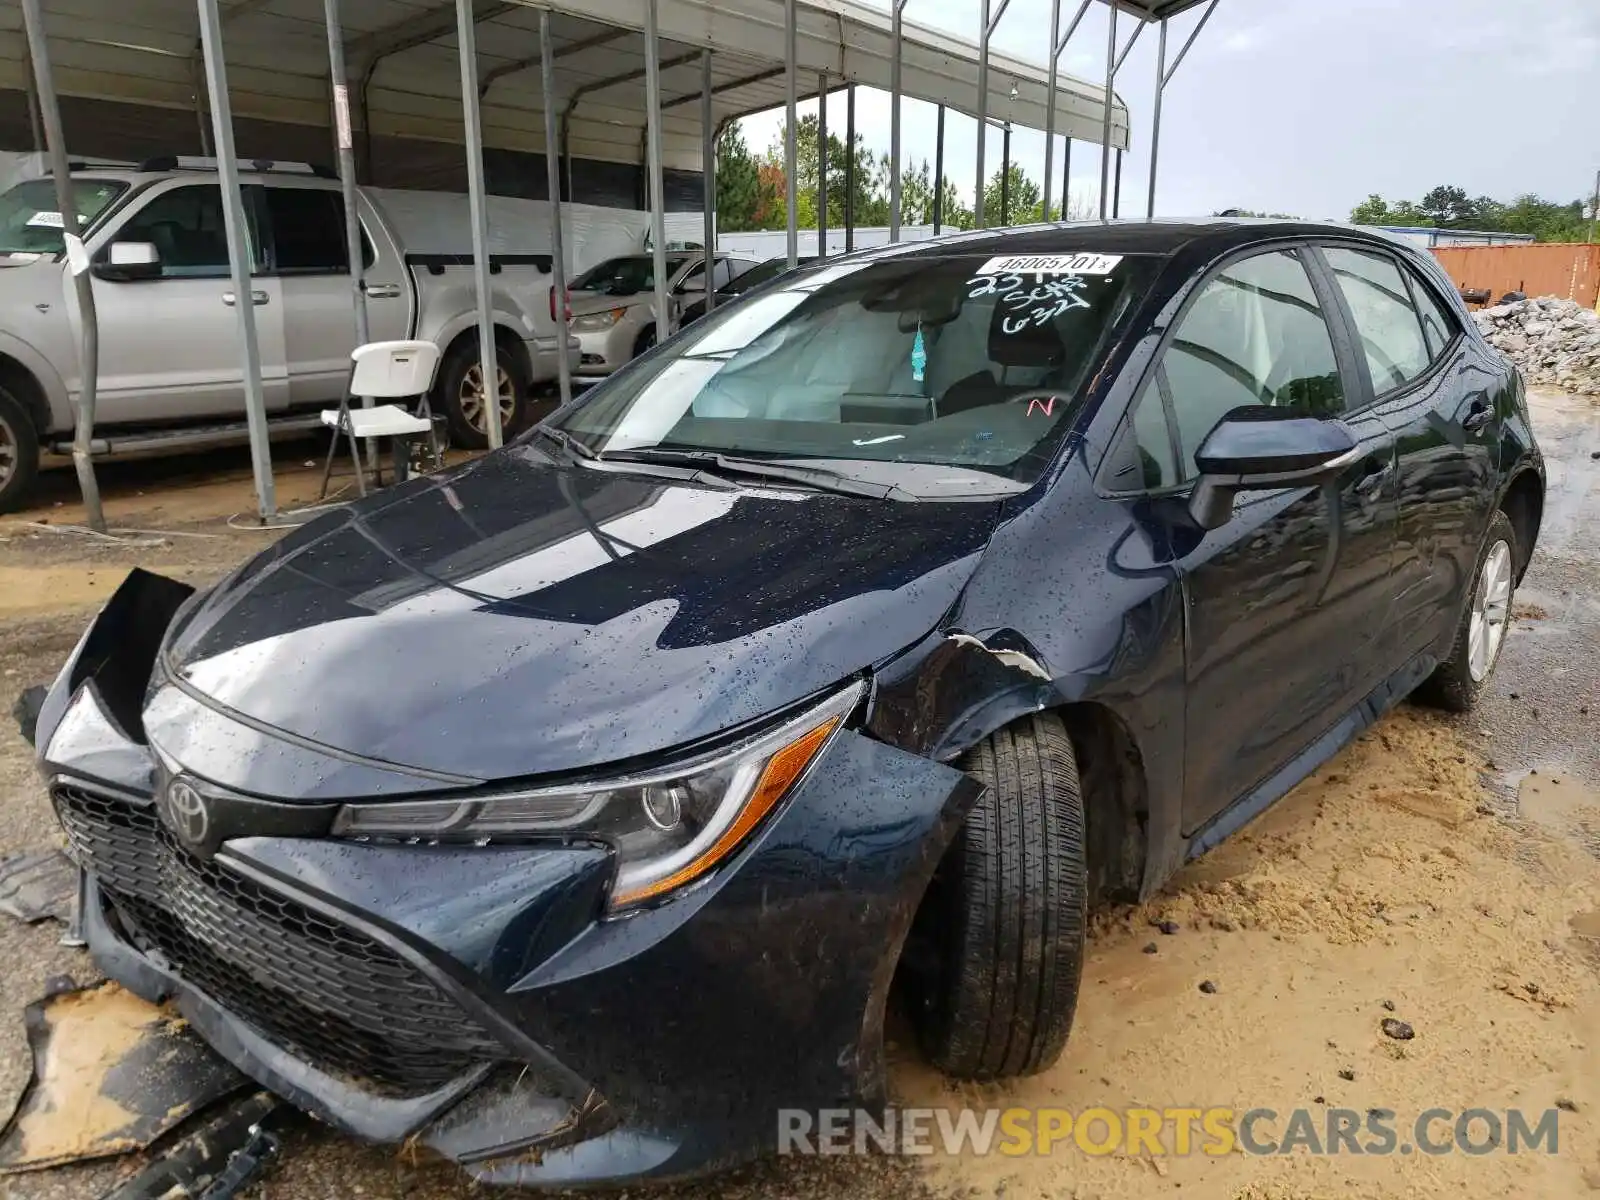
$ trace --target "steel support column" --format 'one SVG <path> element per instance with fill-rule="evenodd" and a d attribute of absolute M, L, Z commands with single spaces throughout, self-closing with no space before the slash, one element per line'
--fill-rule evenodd
<path fill-rule="evenodd" d="M 1010 194 L 1009 183 L 1011 127 L 1008 121 L 1003 128 L 1001 188 L 1000 197 L 1000 223 L 1002 227 L 1010 225 Z"/>
<path fill-rule="evenodd" d="M 1105 66 L 1105 85 L 1101 155 L 1099 214 L 1102 220 L 1107 219 L 1110 183 L 1111 145 L 1113 126 L 1115 62 L 1116 58 L 1116 31 L 1118 10 L 1114 0 L 1108 3 L 1108 33 Z"/>
<path fill-rule="evenodd" d="M 1120 195 L 1121 191 L 1124 156 L 1124 151 L 1119 147 L 1116 152 L 1113 192 L 1112 217 L 1120 217 Z"/>
<path fill-rule="evenodd" d="M 1081 0 L 1080 6 L 1063 36 L 1059 32 L 1061 0 L 1052 0 L 1050 45 L 1051 49 L 1047 71 L 1047 107 L 1045 137 L 1045 155 L 1042 191 L 1044 214 L 1047 220 L 1052 186 L 1058 64 L 1059 58 L 1087 12 L 1092 0 Z M 1064 186 L 1061 219 L 1065 219 L 1065 201 L 1066 191 Z"/>
<path fill-rule="evenodd" d="M 71 178 L 69 160 L 49 56 L 40 0 L 22 0 L 22 14 L 29 55 L 29 65 L 45 149 L 49 152 L 55 193 L 79 315 L 79 387 L 73 399 L 74 433 L 72 456 L 89 527 L 104 534 L 106 527 L 91 454 L 95 414 L 98 367 L 98 327 L 92 285 L 81 241 L 81 230 Z M 267 496 L 270 502 L 271 484 L 269 470 Z"/>
<path fill-rule="evenodd" d="M 570 316 L 563 232 L 564 220 L 562 206 L 559 157 L 556 152 L 557 136 L 555 57 L 549 10 L 541 9 L 539 15 L 540 62 L 547 183 L 550 217 L 551 271 L 558 352 L 558 385 L 561 405 L 566 405 L 572 399 L 572 384 L 567 342 L 569 336 Z"/>
<path fill-rule="evenodd" d="M 932 221 L 934 235 L 938 236 L 942 232 L 943 216 L 943 202 L 945 122 L 945 107 L 941 104 L 937 106 L 936 125 L 936 139 L 934 173 L 934 187 Z"/>
<path fill-rule="evenodd" d="M 821 73 L 818 83 L 818 258 L 827 258 L 828 212 L 828 160 L 827 93 L 827 75 Z"/>
<path fill-rule="evenodd" d="M 500 407 L 498 358 L 494 334 L 484 166 L 473 1 L 456 0 L 456 17 L 469 196 L 469 204 L 478 315 L 479 360 L 488 446 L 496 449 L 504 443 Z"/>
<path fill-rule="evenodd" d="M 985 228 L 984 198 L 985 184 L 985 143 L 987 124 L 989 32 L 991 28 L 991 0 L 981 0 L 979 39 L 979 56 L 977 76 L 975 191 L 973 214 L 975 228 Z"/>
<path fill-rule="evenodd" d="M 704 50 L 701 59 L 701 82 L 700 111 L 702 139 L 703 244 L 705 252 L 705 312 L 710 313 L 715 307 L 714 265 L 715 241 L 715 214 L 717 190 L 716 135 L 713 113 L 714 85 L 712 51 Z"/>
<path fill-rule="evenodd" d="M 651 223 L 657 342 L 666 340 L 671 332 L 666 270 L 662 128 L 658 14 L 658 0 L 647 0 L 645 40 L 647 125 L 647 167 L 651 206 Z"/>
<path fill-rule="evenodd" d="M 850 253 L 854 248 L 854 204 L 856 185 L 855 176 L 856 158 L 855 87 L 853 83 L 846 88 L 846 153 L 844 182 L 845 192 L 843 208 L 843 216 L 845 228 L 845 252 Z"/>
<path fill-rule="evenodd" d="M 1192 46 L 1216 10 L 1219 0 L 1212 0 L 1177 55 L 1170 68 L 1165 68 L 1167 21 L 1163 19 L 1161 24 L 1156 93 L 1154 103 L 1153 124 L 1147 207 L 1147 218 L 1154 216 L 1163 99 L 1165 90 Z"/>
<path fill-rule="evenodd" d="M 892 0 L 891 94 L 890 207 L 889 218 L 890 226 L 889 239 L 892 244 L 899 241 L 902 216 L 901 144 L 902 66 L 902 14 L 907 0 Z"/>
<path fill-rule="evenodd" d="M 356 344 L 363 345 L 370 341 L 365 292 L 361 228 L 357 203 L 354 150 L 342 27 L 338 0 L 323 0 L 328 50 L 335 144 L 343 200 L 346 243 L 350 271 Z M 365 404 L 371 405 L 371 398 L 363 398 Z"/>
<path fill-rule="evenodd" d="M 1064 137 L 1063 156 L 1062 189 L 1062 220 L 1070 220 L 1070 172 L 1072 156 L 1072 137 Z"/>
<path fill-rule="evenodd" d="M 202 50 L 218 172 L 230 266 L 230 274 L 241 339 L 244 397 L 259 515 L 264 523 L 274 518 L 277 511 L 262 381 L 259 347 L 254 312 L 255 293 L 252 287 L 252 257 L 243 205 L 233 135 L 230 100 L 217 0 L 197 0 Z"/>
<path fill-rule="evenodd" d="M 798 262 L 797 159 L 797 21 L 796 0 L 785 0 L 785 29 L 784 33 L 786 106 L 785 155 L 786 248 L 788 268 L 794 268 Z"/>

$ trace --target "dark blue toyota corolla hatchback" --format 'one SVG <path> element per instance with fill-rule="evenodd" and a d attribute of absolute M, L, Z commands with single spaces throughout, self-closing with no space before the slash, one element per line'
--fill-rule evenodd
<path fill-rule="evenodd" d="M 775 1145 L 779 1110 L 881 1102 L 885 1008 L 896 994 L 932 1062 L 956 1077 L 985 1080 L 1042 1070 L 1062 1052 L 1074 1015 L 1090 907 L 1143 895 L 1269 804 L 1407 693 L 1465 709 L 1492 673 L 1539 526 L 1545 483 L 1518 376 L 1481 338 L 1430 257 L 1350 227 L 1223 222 L 1042 227 L 981 233 L 828 260 L 785 276 L 703 319 L 499 452 L 318 519 L 206 592 L 138 572 L 118 591 L 54 684 L 38 726 L 41 763 L 87 885 L 86 933 L 97 964 L 141 996 L 171 999 L 221 1054 L 294 1104 L 363 1139 L 427 1145 L 487 1181 L 557 1184 L 684 1175 Z"/>

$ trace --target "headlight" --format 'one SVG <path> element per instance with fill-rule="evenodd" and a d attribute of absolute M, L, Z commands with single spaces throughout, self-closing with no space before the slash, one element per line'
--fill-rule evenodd
<path fill-rule="evenodd" d="M 573 319 L 572 325 L 573 331 L 599 331 L 612 328 L 626 315 L 627 309 L 622 306 L 610 310 L 578 316 Z"/>
<path fill-rule="evenodd" d="M 343 805 L 331 829 L 336 836 L 367 839 L 466 842 L 522 841 L 558 838 L 604 841 L 615 848 L 620 863 L 610 902 L 614 909 L 660 897 L 697 879 L 735 851 L 820 754 L 858 702 L 865 686 L 859 681 L 773 729 L 724 750 L 653 771 L 613 780 L 463 798 Z"/>

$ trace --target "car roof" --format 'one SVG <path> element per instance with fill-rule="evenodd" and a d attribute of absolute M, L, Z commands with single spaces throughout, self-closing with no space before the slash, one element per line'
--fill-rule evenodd
<path fill-rule="evenodd" d="M 1390 248 L 1396 243 L 1361 227 L 1333 222 L 1232 217 L 1178 219 L 1059 222 L 954 233 L 927 240 L 875 247 L 855 254 L 855 258 L 934 257 L 952 254 L 1056 254 L 1081 251 L 1170 257 L 1198 242 L 1215 243 L 1218 251 L 1260 240 L 1289 237 L 1353 237 Z"/>

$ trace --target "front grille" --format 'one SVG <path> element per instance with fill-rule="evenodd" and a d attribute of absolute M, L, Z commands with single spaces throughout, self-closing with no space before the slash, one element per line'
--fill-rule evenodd
<path fill-rule="evenodd" d="M 324 916 L 217 863 L 189 855 L 158 820 L 154 808 L 77 785 L 58 784 L 53 791 L 56 808 L 79 860 L 93 873 L 121 923 L 142 952 L 159 954 L 173 973 L 282 1046 L 320 1069 L 387 1095 L 416 1095 L 435 1089 L 482 1062 L 505 1057 L 505 1047 L 407 961 L 359 931 Z"/>

